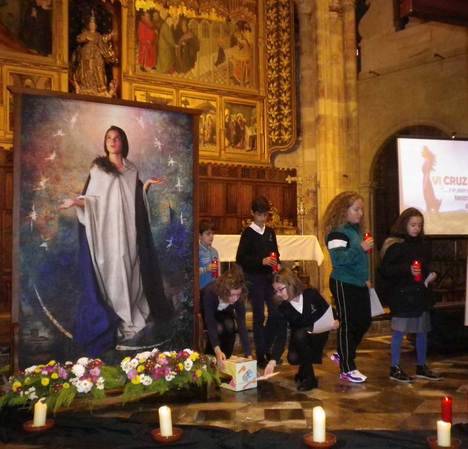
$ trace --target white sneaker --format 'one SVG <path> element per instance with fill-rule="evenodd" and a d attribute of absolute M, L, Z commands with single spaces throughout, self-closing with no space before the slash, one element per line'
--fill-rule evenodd
<path fill-rule="evenodd" d="M 366 381 L 367 377 L 357 370 L 353 370 L 348 372 L 340 374 L 340 379 L 342 380 L 346 380 L 353 383 L 362 383 Z"/>

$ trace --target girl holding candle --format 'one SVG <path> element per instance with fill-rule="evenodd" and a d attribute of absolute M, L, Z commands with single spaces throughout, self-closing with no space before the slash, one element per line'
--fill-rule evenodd
<path fill-rule="evenodd" d="M 363 199 L 357 192 L 342 192 L 333 199 L 325 211 L 324 224 L 327 247 L 329 251 L 332 263 L 332 272 L 330 276 L 330 289 L 333 295 L 340 323 L 337 341 L 337 349 L 340 366 L 340 379 L 355 383 L 361 383 L 366 381 L 367 377 L 358 370 L 355 362 L 356 350 L 371 323 L 371 314 L 369 292 L 369 272 L 368 253 L 373 246 L 373 237 L 363 240 L 361 225 L 364 212 L 364 204 Z"/>
<path fill-rule="evenodd" d="M 247 296 L 247 290 L 242 269 L 235 264 L 230 270 L 225 272 L 213 282 L 207 285 L 201 292 L 201 300 L 203 316 L 208 335 L 208 340 L 206 349 L 206 353 L 210 353 L 215 355 L 217 360 L 218 366 L 223 367 L 224 361 L 232 355 L 235 341 L 236 332 L 238 332 L 240 337 L 243 349 L 246 357 L 251 357 L 251 351 L 245 320 L 246 311 L 244 302 Z"/>
<path fill-rule="evenodd" d="M 280 302 L 277 310 L 289 324 L 291 331 L 288 349 L 288 362 L 292 365 L 300 365 L 295 377 L 299 391 L 305 391 L 318 387 L 318 382 L 314 374 L 313 363 L 321 363 L 324 346 L 328 338 L 328 332 L 313 334 L 314 323 L 323 316 L 329 306 L 317 290 L 310 288 L 305 289 L 302 283 L 291 269 L 282 269 L 273 276 L 273 287 L 276 297 Z M 276 361 L 280 355 L 274 353 L 265 370 L 265 375 L 271 374 L 276 366 Z M 339 322 L 334 320 L 334 328 L 338 328 Z"/>
<path fill-rule="evenodd" d="M 384 281 L 384 296 L 391 309 L 393 333 L 392 337 L 390 379 L 400 382 L 409 383 L 412 379 L 400 368 L 400 349 L 403 338 L 406 333 L 415 333 L 417 358 L 416 377 L 431 380 L 437 380 L 441 378 L 426 366 L 427 346 L 427 333 L 431 330 L 429 310 L 431 306 L 430 293 L 427 286 L 436 279 L 436 273 L 430 270 L 430 253 L 424 241 L 424 218 L 420 211 L 414 208 L 408 208 L 399 215 L 391 230 L 391 236 L 385 240 L 381 252 L 382 261 L 380 271 Z"/>

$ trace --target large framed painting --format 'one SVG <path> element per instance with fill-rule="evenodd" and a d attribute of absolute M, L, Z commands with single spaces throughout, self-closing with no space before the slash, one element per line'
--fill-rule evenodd
<path fill-rule="evenodd" d="M 259 2 L 247 0 L 231 1 L 209 1 L 203 2 L 188 0 L 135 0 L 134 28 L 136 47 L 136 58 L 134 66 L 139 74 L 155 74 L 176 79 L 228 87 L 247 89 L 257 89 L 259 76 L 257 72 L 259 59 L 256 43 L 261 37 L 259 26 Z"/>
<path fill-rule="evenodd" d="M 81 355 L 99 357 L 111 364 L 121 360 L 124 355 L 151 348 L 176 349 L 192 346 L 194 294 L 198 289 L 194 238 L 197 182 L 195 166 L 198 155 L 198 112 L 191 110 L 151 105 L 29 90 L 15 91 L 15 169 L 13 314 L 19 324 L 18 359 L 19 368 L 52 359 L 64 361 Z"/>
<path fill-rule="evenodd" d="M 53 0 L 4 0 L 0 2 L 0 50 L 7 51 L 19 52 L 31 55 L 48 56 L 52 54 L 53 41 L 52 37 L 54 4 Z"/>

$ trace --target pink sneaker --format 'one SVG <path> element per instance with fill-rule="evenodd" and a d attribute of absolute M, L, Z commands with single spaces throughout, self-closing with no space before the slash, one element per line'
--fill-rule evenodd
<path fill-rule="evenodd" d="M 362 383 L 366 381 L 367 377 L 357 370 L 353 370 L 345 373 L 340 373 L 340 376 L 339 376 L 341 380 L 345 380 L 354 383 Z"/>

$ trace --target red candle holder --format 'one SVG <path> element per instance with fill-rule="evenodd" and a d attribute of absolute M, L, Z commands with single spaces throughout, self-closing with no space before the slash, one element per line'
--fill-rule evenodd
<path fill-rule="evenodd" d="M 277 254 L 274 252 L 273 251 L 270 255 L 271 258 L 275 259 L 276 264 L 272 267 L 272 271 L 275 272 L 279 272 L 278 259 Z"/>
<path fill-rule="evenodd" d="M 212 262 L 215 266 L 217 268 L 211 272 L 212 276 L 212 278 L 218 278 L 219 276 L 219 262 L 217 257 L 213 258 Z"/>
<path fill-rule="evenodd" d="M 373 238 L 370 232 L 366 232 L 363 237 L 364 241 L 368 240 Z M 371 248 L 366 252 L 371 253 L 372 253 L 372 248 Z"/>
<path fill-rule="evenodd" d="M 413 276 L 415 282 L 421 282 L 422 280 L 422 265 L 420 261 L 416 260 L 414 260 L 411 265 L 412 269 L 417 270 L 419 270 L 419 273 L 414 275 Z"/>
<path fill-rule="evenodd" d="M 441 419 L 446 422 L 452 423 L 452 397 L 448 396 L 446 396 L 441 399 Z"/>

